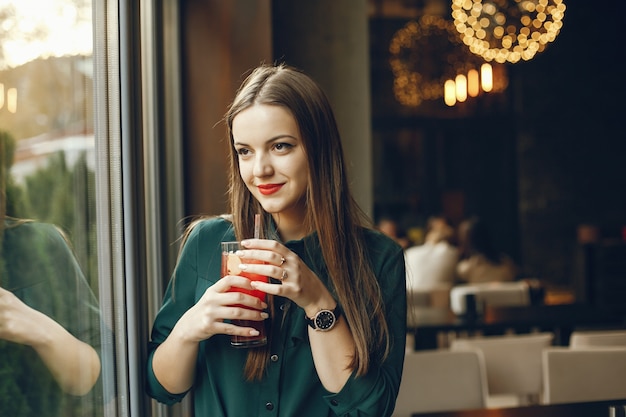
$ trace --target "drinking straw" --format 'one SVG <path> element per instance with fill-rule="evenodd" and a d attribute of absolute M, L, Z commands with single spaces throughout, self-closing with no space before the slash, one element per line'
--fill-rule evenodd
<path fill-rule="evenodd" d="M 256 239 L 260 238 L 261 217 L 261 214 L 257 214 L 259 213 L 255 214 L 254 225 L 254 238 Z"/>

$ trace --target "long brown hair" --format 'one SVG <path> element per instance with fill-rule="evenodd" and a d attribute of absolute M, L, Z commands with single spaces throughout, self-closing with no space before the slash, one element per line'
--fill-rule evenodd
<path fill-rule="evenodd" d="M 309 76 L 294 68 L 282 65 L 263 65 L 253 70 L 243 83 L 225 116 L 230 140 L 230 183 L 229 188 L 230 208 L 237 240 L 253 235 L 254 213 L 264 213 L 261 206 L 248 190 L 239 173 L 239 160 L 233 146 L 232 127 L 233 119 L 242 111 L 256 104 L 265 104 L 281 106 L 289 111 L 295 119 L 300 131 L 309 166 L 305 224 L 309 232 L 317 231 L 322 252 L 334 291 L 343 309 L 355 342 L 355 350 L 350 368 L 357 371 L 358 376 L 366 374 L 372 362 L 380 363 L 388 355 L 391 341 L 380 288 L 368 261 L 363 238 L 363 226 L 372 226 L 356 203 L 349 189 L 341 140 L 333 111 L 324 92 Z M 263 375 L 267 361 L 267 352 L 260 350 L 252 350 L 249 355 L 245 373 L 249 379 L 259 378 Z M 265 213 L 267 223 L 270 215 Z"/>

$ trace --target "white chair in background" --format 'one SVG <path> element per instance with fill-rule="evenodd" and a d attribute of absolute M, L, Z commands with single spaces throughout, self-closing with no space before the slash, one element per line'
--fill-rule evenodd
<path fill-rule="evenodd" d="M 458 315 L 462 315 L 467 313 L 467 307 L 466 302 L 468 294 L 474 296 L 477 313 L 482 313 L 482 306 L 486 304 L 492 306 L 519 306 L 530 305 L 530 288 L 527 282 L 520 281 L 514 282 L 493 282 L 473 284 L 463 284 L 454 286 L 450 291 L 450 307 L 453 312 Z"/>
<path fill-rule="evenodd" d="M 542 403 L 548 404 L 612 400 L 626 398 L 626 347 L 600 347 L 571 349 L 566 347 L 552 347 L 544 350 L 543 355 L 543 390 Z"/>
<path fill-rule="evenodd" d="M 445 349 L 429 350 L 408 352 L 405 357 L 402 380 L 393 417 L 410 417 L 413 413 L 486 408 L 487 385 L 484 361 L 482 355 L 479 351 L 452 351 Z"/>
<path fill-rule="evenodd" d="M 449 314 L 449 305 L 451 284 L 444 283 L 425 288 L 407 288 L 407 326 L 412 327 L 417 325 L 424 320 L 429 321 L 436 318 L 443 319 Z"/>
<path fill-rule="evenodd" d="M 573 331 L 570 336 L 569 346 L 573 349 L 594 347 L 598 347 L 621 346 L 626 347 L 626 330 L 590 330 L 586 331 Z"/>
<path fill-rule="evenodd" d="M 553 344 L 554 334 L 550 332 L 543 333 L 517 334 L 498 336 L 475 337 L 463 339 L 456 339 L 451 342 L 450 349 L 456 351 L 460 350 L 479 349 L 483 354 L 487 373 L 488 393 L 490 398 L 500 396 L 513 396 L 514 401 L 512 405 L 539 404 L 542 390 L 542 351 Z"/>

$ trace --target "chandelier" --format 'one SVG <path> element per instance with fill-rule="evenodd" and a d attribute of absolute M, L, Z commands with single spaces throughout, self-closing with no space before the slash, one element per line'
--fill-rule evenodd
<path fill-rule="evenodd" d="M 445 98 L 446 105 L 452 106 L 458 101 L 464 101 L 466 95 L 474 97 L 480 93 L 474 88 L 479 72 L 484 73 L 488 68 L 491 83 L 488 89 L 482 84 L 484 92 L 502 92 L 508 83 L 504 66 L 496 63 L 485 66 L 485 60 L 469 51 L 462 41 L 452 22 L 440 16 L 424 15 L 420 19 L 410 21 L 395 33 L 390 42 L 389 47 L 390 56 L 389 63 L 394 76 L 393 87 L 394 96 L 398 102 L 407 107 L 419 107 L 423 101 L 444 98 L 446 88 L 450 89 L 450 81 L 454 80 L 455 95 L 460 96 L 452 102 Z M 465 93 L 460 91 L 465 88 Z"/>
<path fill-rule="evenodd" d="M 472 53 L 482 57 L 487 61 L 516 63 L 521 60 L 527 61 L 533 58 L 538 52 L 542 52 L 548 43 L 553 42 L 561 30 L 566 7 L 563 0 L 452 0 L 452 15 L 455 27 Z"/>

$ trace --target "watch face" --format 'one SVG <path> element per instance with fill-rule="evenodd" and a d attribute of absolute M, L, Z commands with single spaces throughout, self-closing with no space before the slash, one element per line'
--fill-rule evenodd
<path fill-rule="evenodd" d="M 315 322 L 316 326 L 319 330 L 328 330 L 334 325 L 335 321 L 335 315 L 330 311 L 324 310 L 319 312 L 315 318 Z"/>

